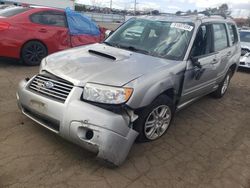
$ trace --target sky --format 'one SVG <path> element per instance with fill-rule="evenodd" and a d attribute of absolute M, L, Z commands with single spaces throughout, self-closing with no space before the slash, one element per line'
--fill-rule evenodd
<path fill-rule="evenodd" d="M 205 8 L 212 7 L 216 7 L 224 3 L 227 3 L 231 9 L 232 9 L 234 14 L 249 14 L 250 6 L 250 0 L 137 0 L 138 3 L 137 6 L 139 10 L 150 8 L 159 10 L 163 12 L 167 12 L 174 13 L 179 10 L 183 11 L 190 10 L 204 10 Z M 113 2 L 113 8 L 124 9 L 133 9 L 134 5 L 134 0 L 112 0 Z M 79 3 L 90 5 L 96 4 L 108 7 L 110 6 L 110 0 L 75 0 Z"/>

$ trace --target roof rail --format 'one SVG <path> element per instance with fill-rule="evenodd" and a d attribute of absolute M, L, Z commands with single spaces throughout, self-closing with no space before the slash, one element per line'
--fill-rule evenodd
<path fill-rule="evenodd" d="M 205 16 L 209 16 L 207 17 L 214 16 L 220 16 L 224 18 L 225 19 L 227 19 L 227 17 L 231 17 L 225 13 L 212 13 L 208 11 L 195 12 L 191 13 L 184 12 L 180 11 L 179 11 L 175 13 L 177 14 L 175 15 L 182 16 L 196 15 L 198 16 L 199 14 L 203 14 Z"/>
<path fill-rule="evenodd" d="M 224 18 L 224 19 L 228 19 L 226 18 L 229 16 L 224 13 L 213 13 L 209 15 L 212 16 L 220 16 Z"/>

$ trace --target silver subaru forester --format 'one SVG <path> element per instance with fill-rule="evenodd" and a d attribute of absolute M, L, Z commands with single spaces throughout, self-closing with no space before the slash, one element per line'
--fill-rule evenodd
<path fill-rule="evenodd" d="M 32 78 L 27 78 L 20 82 L 17 94 L 18 103 L 22 113 L 39 124 L 68 140 L 96 153 L 97 157 L 117 166 L 125 160 L 134 141 L 152 141 L 158 139 L 167 131 L 174 113 L 203 96 L 211 93 L 215 97 L 220 98 L 225 94 L 231 78 L 237 69 L 239 62 L 241 50 L 238 32 L 235 23 L 229 18 L 211 15 L 174 15 L 172 16 L 149 16 L 134 18 L 129 20 L 121 26 L 102 43 L 79 47 L 60 52 L 49 56 L 42 61 L 39 73 Z"/>

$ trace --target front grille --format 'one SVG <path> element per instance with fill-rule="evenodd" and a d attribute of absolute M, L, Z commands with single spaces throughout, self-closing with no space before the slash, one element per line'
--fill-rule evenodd
<path fill-rule="evenodd" d="M 30 85 L 29 84 L 29 89 L 35 92 L 50 98 L 57 100 L 64 103 L 67 98 L 73 87 L 73 84 L 70 83 L 64 80 L 60 79 L 55 80 L 55 78 L 51 78 L 41 75 L 37 75 L 32 81 Z"/>
<path fill-rule="evenodd" d="M 240 62 L 240 65 L 245 65 L 245 62 Z"/>

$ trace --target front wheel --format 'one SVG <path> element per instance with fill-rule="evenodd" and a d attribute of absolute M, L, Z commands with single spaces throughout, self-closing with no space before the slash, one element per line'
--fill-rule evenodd
<path fill-rule="evenodd" d="M 139 117 L 138 118 L 135 122 L 134 124 L 134 128 L 138 133 L 139 131 L 139 136 L 137 137 L 137 141 L 139 142 L 152 141 L 157 139 L 161 137 L 167 130 L 171 122 L 174 113 L 172 100 L 167 96 L 163 95 L 160 95 L 156 100 L 152 102 L 152 104 L 145 108 L 141 110 L 137 113 Z"/>
<path fill-rule="evenodd" d="M 223 97 L 227 90 L 229 86 L 231 78 L 232 78 L 232 73 L 231 68 L 227 73 L 225 77 L 221 83 L 220 83 L 218 88 L 217 89 L 217 90 L 212 93 L 212 96 L 216 98 L 219 98 Z"/>

